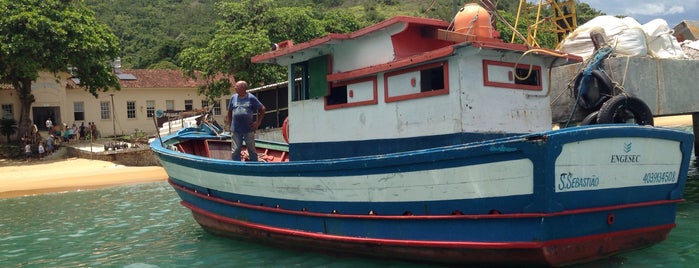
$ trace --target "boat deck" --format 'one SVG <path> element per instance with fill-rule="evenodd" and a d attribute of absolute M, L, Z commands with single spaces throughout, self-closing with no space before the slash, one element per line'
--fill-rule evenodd
<path fill-rule="evenodd" d="M 209 139 L 205 140 L 190 140 L 179 143 L 176 145 L 179 151 L 190 154 L 216 159 L 227 160 L 231 160 L 231 144 L 230 140 L 218 140 Z M 260 141 L 256 141 L 256 150 L 258 154 L 259 161 L 266 162 L 288 162 L 289 160 L 288 147 L 270 142 Z M 244 147 L 242 151 L 243 155 L 243 161 L 247 161 L 248 157 L 246 148 Z"/>

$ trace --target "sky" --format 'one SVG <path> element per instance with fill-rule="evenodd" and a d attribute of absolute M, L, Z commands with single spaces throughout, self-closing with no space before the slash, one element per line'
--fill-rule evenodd
<path fill-rule="evenodd" d="M 580 1 L 587 4 L 593 8 L 609 15 L 624 15 L 636 19 L 639 23 L 644 24 L 654 19 L 661 18 L 666 20 L 670 28 L 672 28 L 683 20 L 688 20 L 699 21 L 699 0 L 582 0 Z"/>

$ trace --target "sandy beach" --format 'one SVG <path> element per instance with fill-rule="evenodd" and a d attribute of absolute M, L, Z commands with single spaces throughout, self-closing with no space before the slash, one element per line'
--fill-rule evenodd
<path fill-rule="evenodd" d="M 4 160 L 0 158 L 0 198 L 6 198 L 54 192 L 73 191 L 99 188 L 125 184 L 163 181 L 167 179 L 167 175 L 163 168 L 155 166 L 143 167 L 128 167 L 105 161 L 82 159 L 78 157 L 46 161 L 33 160 L 33 162 Z M 672 127 L 692 125 L 692 115 L 687 115 L 677 116 L 659 117 L 655 118 L 655 125 Z"/>
<path fill-rule="evenodd" d="M 654 125 L 659 126 L 673 127 L 680 126 L 691 126 L 692 124 L 692 115 L 679 115 L 677 116 L 673 116 L 655 117 L 654 120 Z"/>
<path fill-rule="evenodd" d="M 6 198 L 54 192 L 73 191 L 99 188 L 126 184 L 162 181 L 167 180 L 167 175 L 163 168 L 155 166 L 141 167 L 128 167 L 105 161 L 76 158 L 67 158 L 58 160 L 40 161 L 35 159 L 31 162 L 21 161 L 0 160 L 0 198 Z"/>

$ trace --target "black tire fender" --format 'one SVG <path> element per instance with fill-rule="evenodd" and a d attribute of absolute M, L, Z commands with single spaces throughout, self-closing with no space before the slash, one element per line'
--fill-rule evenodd
<path fill-rule="evenodd" d="M 580 124 L 583 125 L 592 125 L 597 124 L 598 117 L 599 115 L 599 111 L 594 111 L 586 116 L 581 122 Z"/>
<path fill-rule="evenodd" d="M 593 70 L 589 76 L 585 76 L 583 73 L 579 73 L 576 77 L 573 90 L 574 96 L 577 100 L 578 105 L 585 109 L 593 109 L 598 107 L 612 95 L 613 85 L 611 79 L 601 70 Z M 578 97 L 578 96 L 582 82 L 587 77 L 587 88 L 584 94 Z"/>
<path fill-rule="evenodd" d="M 653 115 L 647 104 L 640 99 L 635 97 L 629 96 L 625 94 L 621 94 L 613 97 L 605 102 L 600 109 L 597 121 L 600 124 L 621 123 L 625 122 L 627 118 L 633 117 L 636 123 L 640 125 L 654 125 Z"/>

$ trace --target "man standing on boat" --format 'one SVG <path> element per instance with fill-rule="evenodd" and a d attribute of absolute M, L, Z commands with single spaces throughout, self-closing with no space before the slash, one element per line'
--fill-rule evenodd
<path fill-rule="evenodd" d="M 254 132 L 261 125 L 266 109 L 264 105 L 252 94 L 247 92 L 248 84 L 242 80 L 235 83 L 234 87 L 236 92 L 231 98 L 228 108 L 226 122 L 230 123 L 230 129 L 232 138 L 231 147 L 233 161 L 241 161 L 241 155 L 242 141 L 245 140 L 249 157 L 249 161 L 258 161 L 258 156 L 256 152 Z M 258 115 L 257 120 L 253 122 L 253 115 L 256 111 Z"/>

